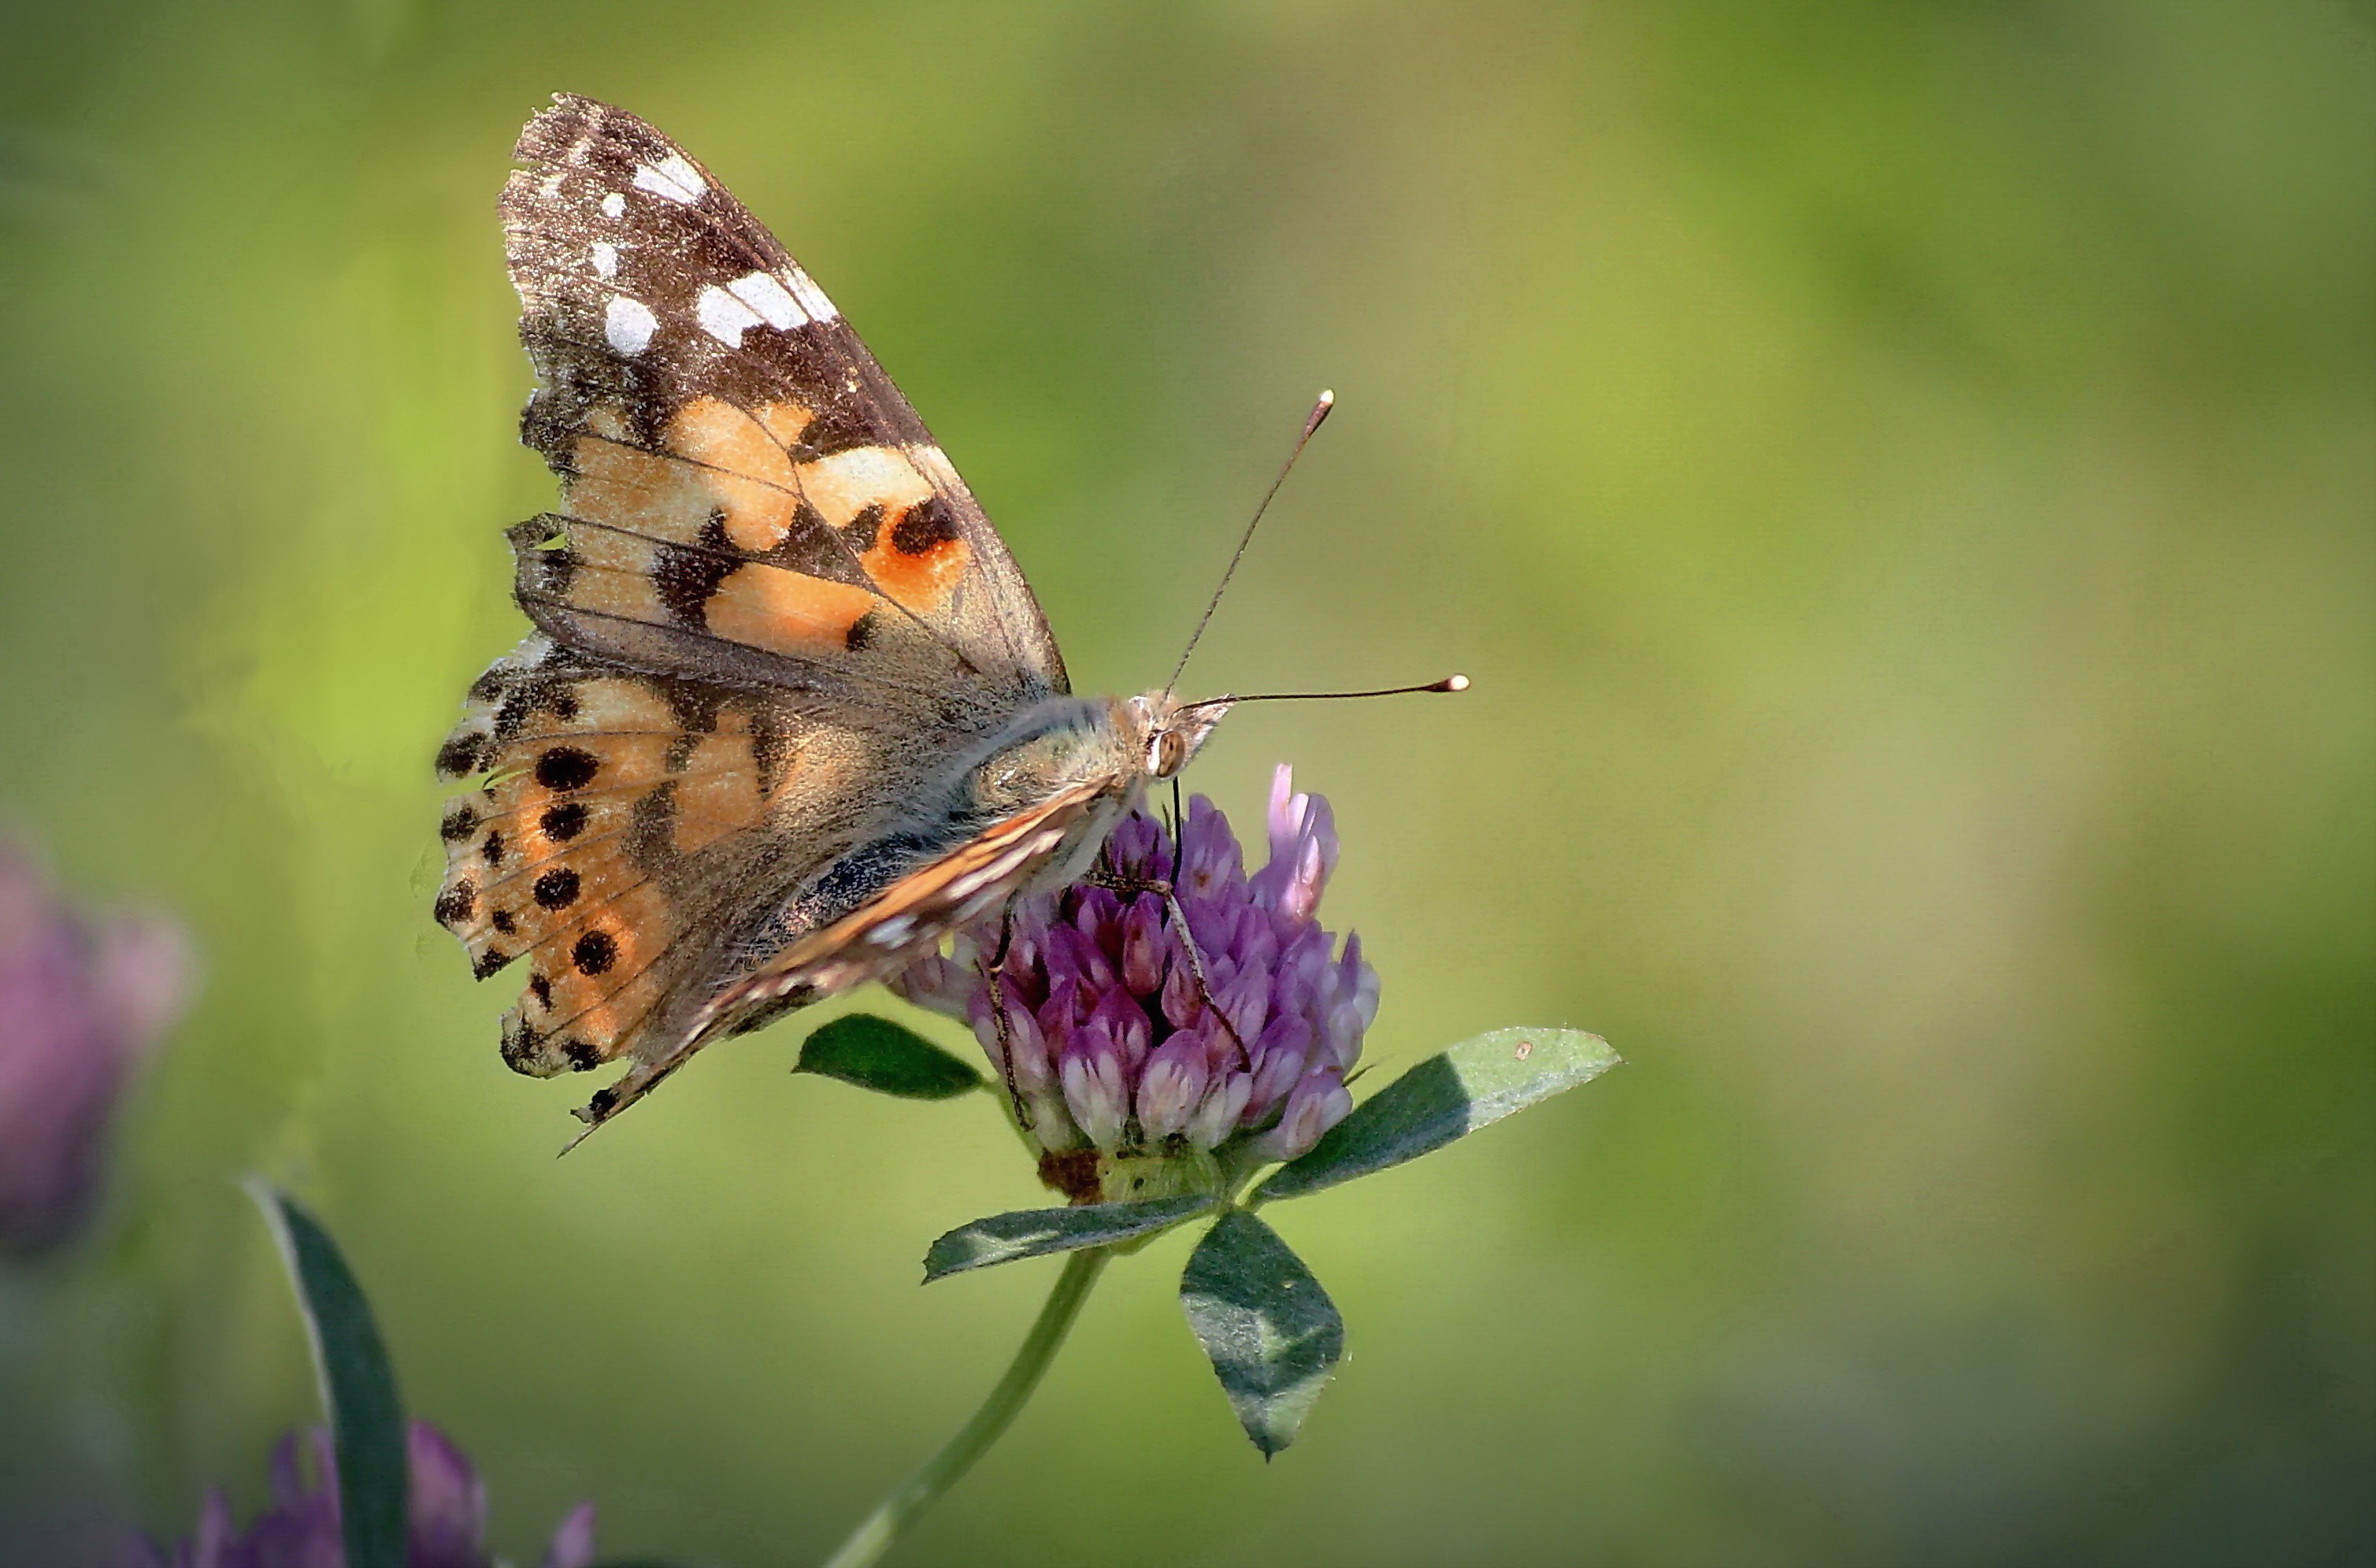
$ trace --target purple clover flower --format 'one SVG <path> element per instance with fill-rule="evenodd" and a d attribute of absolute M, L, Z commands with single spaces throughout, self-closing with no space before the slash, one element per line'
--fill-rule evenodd
<path fill-rule="evenodd" d="M 1180 846 L 1161 822 L 1142 809 L 1124 819 L 1109 838 L 1109 860 L 1124 879 L 1171 880 L 1204 966 L 1210 1006 L 1159 893 L 1114 891 L 1085 882 L 1018 902 L 999 982 L 1006 1022 L 1003 1039 L 980 962 L 998 948 L 1000 922 L 992 918 L 958 937 L 949 956 L 922 959 L 892 983 L 910 1002 L 968 1021 L 995 1069 L 1013 1083 L 1023 1129 L 1040 1147 L 1042 1177 L 1078 1201 L 1122 1195 L 1099 1185 L 1117 1159 L 1215 1155 L 1247 1164 L 1296 1158 L 1352 1109 L 1345 1081 L 1377 1010 L 1380 981 L 1350 934 L 1339 953 L 1315 912 L 1339 849 L 1326 801 L 1293 792 L 1290 768 L 1277 768 L 1268 813 L 1269 862 L 1249 877 L 1227 818 L 1204 795 L 1192 798 Z"/>
<path fill-rule="evenodd" d="M 284 1437 L 273 1449 L 270 1465 L 271 1505 L 242 1534 L 233 1528 L 228 1502 L 219 1489 L 208 1494 L 194 1537 L 168 1550 L 147 1544 L 143 1568 L 343 1568 L 344 1554 L 333 1448 L 327 1431 L 317 1428 L 307 1435 L 316 1483 L 309 1488 L 301 1471 L 297 1436 Z M 408 1429 L 410 1489 L 407 1568 L 493 1568 L 494 1560 L 484 1540 L 488 1509 L 484 1484 L 467 1456 L 430 1422 L 415 1420 Z M 541 1559 L 542 1568 L 588 1568 L 594 1560 L 595 1511 L 591 1503 L 580 1504 L 562 1520 Z"/>
<path fill-rule="evenodd" d="M 88 1216 L 100 1182 L 107 1127 L 127 1077 L 153 1050 L 185 1005 L 193 967 L 187 941 L 177 922 L 160 914 L 125 914 L 88 921 L 62 904 L 32 861 L 21 851 L 0 842 L 0 1251 L 30 1254 L 66 1241 Z"/>

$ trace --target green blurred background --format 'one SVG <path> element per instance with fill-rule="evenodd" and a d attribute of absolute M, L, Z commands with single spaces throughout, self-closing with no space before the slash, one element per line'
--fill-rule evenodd
<path fill-rule="evenodd" d="M 481 1461 L 505 1550 L 526 1558 L 567 1503 L 599 1499 L 607 1548 L 726 1567 L 814 1561 L 968 1409 L 1022 1332 L 1052 1263 L 916 1288 L 922 1246 L 946 1226 L 1041 1195 L 986 1105 L 908 1106 L 787 1075 L 798 1025 L 712 1051 L 648 1107 L 557 1163 L 583 1084 L 515 1078 L 493 1050 L 508 984 L 480 988 L 430 916 L 437 798 L 428 764 L 471 675 L 517 636 L 501 530 L 552 493 L 513 423 L 528 386 L 493 206 L 519 122 L 559 87 L 618 101 L 671 130 L 780 233 L 869 338 L 1001 523 L 1089 690 L 1158 681 L 1312 393 L 1340 398 L 1198 657 L 1196 690 L 1474 676 L 1466 699 L 1242 711 L 1193 778 L 1249 825 L 1276 759 L 1335 802 L 1347 846 L 1329 913 L 1362 932 L 1386 984 L 1369 1053 L 1389 1071 L 1487 1026 L 1573 1023 L 1605 1032 L 1630 1064 L 1586 1091 L 1406 1170 L 1277 1212 L 1349 1320 L 1351 1357 L 1295 1449 L 1265 1467 L 1235 1428 L 1174 1304 L 1181 1237 L 1114 1269 L 1035 1406 L 899 1559 L 920 1563 L 2282 1563 L 2376 1561 L 2376 22 L 2365 3 L 1307 5 L 173 5 L 12 6 L 0 65 L 0 811 L 88 897 L 159 894 L 186 914 L 208 959 L 202 1003 L 131 1103 L 101 1232 L 12 1295 L 6 1358 L 18 1493 L 117 1501 L 154 1529 L 184 1528 L 211 1481 L 255 1504 L 269 1438 L 314 1411 L 298 1320 L 237 1174 L 261 1168 L 317 1203 L 373 1289 L 410 1398 Z"/>

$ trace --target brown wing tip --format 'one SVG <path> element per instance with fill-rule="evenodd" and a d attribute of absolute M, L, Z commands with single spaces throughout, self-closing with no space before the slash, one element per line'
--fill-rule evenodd
<path fill-rule="evenodd" d="M 576 140 L 580 128 L 601 107 L 575 94 L 553 93 L 552 105 L 536 111 L 524 125 L 511 154 L 515 162 L 530 163 L 552 159 Z"/>
<path fill-rule="evenodd" d="M 589 149 L 602 146 L 639 160 L 658 160 L 672 154 L 684 156 L 675 142 L 663 132 L 633 113 L 596 99 L 564 91 L 553 93 L 552 106 L 537 111 L 525 125 L 514 148 L 513 161 L 525 164 L 564 163 L 579 160 Z"/>

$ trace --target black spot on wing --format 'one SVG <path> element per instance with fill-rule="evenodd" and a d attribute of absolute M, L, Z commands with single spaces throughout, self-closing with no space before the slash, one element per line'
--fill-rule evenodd
<path fill-rule="evenodd" d="M 481 731 L 465 731 L 451 735 L 440 748 L 435 760 L 435 767 L 440 778 L 450 780 L 467 776 L 477 770 L 481 751 L 487 738 Z"/>
<path fill-rule="evenodd" d="M 586 826 L 588 814 L 588 809 L 583 803 L 572 802 L 550 807 L 541 814 L 539 826 L 547 838 L 555 842 L 566 842 L 576 837 Z"/>
<path fill-rule="evenodd" d="M 475 909 L 476 885 L 467 877 L 457 880 L 441 891 L 433 907 L 433 912 L 439 922 L 451 928 L 464 924 L 469 920 Z"/>
<path fill-rule="evenodd" d="M 935 493 L 907 508 L 893 529 L 892 547 L 901 554 L 924 555 L 960 536 L 954 510 L 943 497 Z"/>
<path fill-rule="evenodd" d="M 655 548 L 653 572 L 657 598 L 679 623 L 695 631 L 706 627 L 706 606 L 724 579 L 739 568 L 742 557 L 725 535 L 723 512 L 713 510 L 693 547 L 665 541 Z"/>
<path fill-rule="evenodd" d="M 493 730 L 498 740 L 509 740 L 519 734 L 537 713 L 547 713 L 564 723 L 574 720 L 581 709 L 573 681 L 567 673 L 557 674 L 540 671 L 525 677 L 510 686 L 497 710 Z"/>
<path fill-rule="evenodd" d="M 606 932 L 598 929 L 588 931 L 581 935 L 572 948 L 572 963 L 580 973 L 587 976 L 598 976 L 609 970 L 616 961 L 618 954 L 615 939 Z"/>
<path fill-rule="evenodd" d="M 544 1033 L 523 1020 L 511 1020 L 506 1023 L 500 1048 L 503 1061 L 515 1071 L 530 1075 L 541 1075 L 540 1049 L 545 1038 Z"/>
<path fill-rule="evenodd" d="M 476 811 L 466 802 L 456 802 L 448 806 L 440 824 L 440 837 L 448 844 L 458 843 L 469 838 L 475 830 L 479 819 Z"/>
<path fill-rule="evenodd" d="M 599 761 L 593 754 L 578 747 L 563 745 L 550 748 L 540 754 L 534 766 L 534 778 L 542 788 L 553 790 L 570 790 L 581 788 L 591 781 L 599 770 Z"/>
<path fill-rule="evenodd" d="M 568 867 L 559 867 L 545 872 L 536 879 L 532 890 L 534 899 L 541 907 L 549 910 L 560 909 L 574 902 L 579 895 L 580 880 L 578 873 Z"/>

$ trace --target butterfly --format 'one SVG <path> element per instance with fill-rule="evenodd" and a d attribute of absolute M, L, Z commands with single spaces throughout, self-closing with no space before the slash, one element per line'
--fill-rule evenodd
<path fill-rule="evenodd" d="M 533 1076 L 627 1064 L 577 1115 L 592 1128 L 619 1114 L 707 1042 L 901 969 L 1023 891 L 1077 878 L 1150 781 L 1175 777 L 1210 735 L 1229 702 L 1181 703 L 1166 689 L 1123 699 L 1075 696 L 1041 609 L 980 507 L 909 405 L 814 279 L 710 172 L 644 120 L 590 99 L 563 94 L 525 126 L 500 204 L 523 341 L 540 380 L 522 418 L 522 437 L 560 477 L 560 508 L 511 528 L 516 599 L 536 631 L 478 678 L 436 763 L 441 778 L 468 786 L 445 807 L 446 867 L 434 914 L 463 941 L 480 980 L 521 965 L 528 980 L 502 1026 L 503 1060 Z"/>

